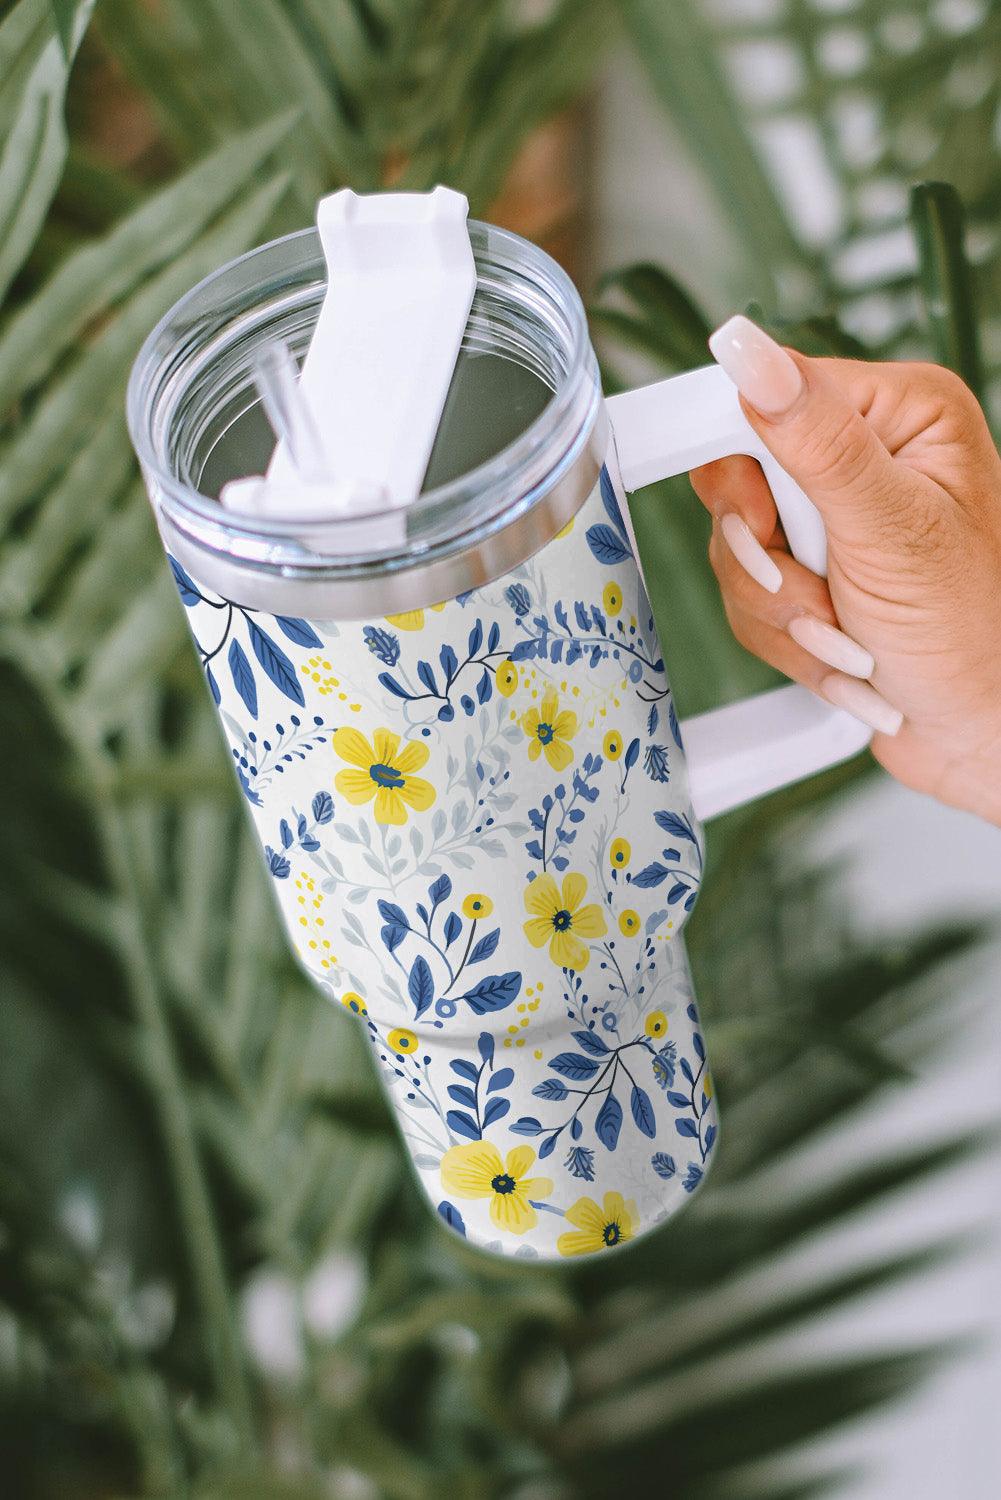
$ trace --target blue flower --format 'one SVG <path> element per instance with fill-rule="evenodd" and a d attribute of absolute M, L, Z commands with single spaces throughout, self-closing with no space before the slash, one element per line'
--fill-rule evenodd
<path fill-rule="evenodd" d="M 686 1192 L 691 1193 L 697 1189 L 703 1178 L 704 1174 L 702 1168 L 695 1164 L 690 1162 L 687 1168 L 687 1173 L 682 1185 Z"/>
<path fill-rule="evenodd" d="M 589 1181 L 594 1181 L 594 1152 L 586 1147 L 571 1147 L 565 1162 L 566 1169 L 574 1176 Z"/>
<path fill-rule="evenodd" d="M 290 875 L 291 865 L 285 856 L 268 845 L 265 850 L 266 858 L 270 873 L 277 879 L 286 879 Z"/>
<path fill-rule="evenodd" d="M 369 651 L 387 666 L 394 666 L 398 662 L 400 654 L 400 645 L 398 637 L 384 629 L 372 626 L 366 626 L 363 631 L 363 636 Z"/>
<path fill-rule="evenodd" d="M 644 762 L 644 768 L 648 776 L 655 782 L 667 783 L 670 776 L 668 752 L 665 746 L 651 744 L 646 751 Z"/>
<path fill-rule="evenodd" d="M 676 1073 L 676 1044 L 672 1041 L 665 1044 L 654 1058 L 652 1066 L 655 1080 L 662 1089 L 666 1090 L 673 1087 Z"/>
<path fill-rule="evenodd" d="M 531 605 L 530 595 L 525 585 L 519 583 L 510 585 L 505 591 L 505 598 L 513 610 L 516 616 L 520 618 L 529 612 Z"/>

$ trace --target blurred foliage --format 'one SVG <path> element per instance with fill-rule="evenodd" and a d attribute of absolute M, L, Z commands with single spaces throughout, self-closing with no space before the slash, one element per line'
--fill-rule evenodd
<path fill-rule="evenodd" d="M 0 1433 L 7 1492 L 25 1500 L 188 1495 L 193 1500 L 414 1500 L 671 1494 L 683 1500 L 808 1497 L 825 1486 L 776 1479 L 771 1460 L 910 1388 L 946 1350 L 931 1347 L 819 1364 L 778 1354 L 782 1339 L 956 1250 L 954 1241 L 795 1275 L 796 1257 L 857 1216 L 963 1160 L 979 1143 L 959 1136 L 860 1159 L 844 1121 L 925 1066 L 953 1024 L 943 994 L 977 933 L 955 928 L 868 946 L 846 929 L 822 877 L 802 873 L 789 855 L 812 817 L 860 773 L 850 766 L 713 828 L 714 877 L 690 928 L 725 1123 L 713 1181 L 673 1225 L 621 1257 L 568 1272 L 493 1262 L 456 1243 L 427 1216 L 409 1179 L 360 1033 L 314 999 L 289 959 L 162 562 L 124 432 L 123 383 L 139 341 L 161 312 L 202 274 L 272 232 L 307 218 L 317 192 L 334 183 L 427 185 L 444 176 L 484 206 L 531 129 L 581 90 L 598 55 L 610 8 L 564 0 L 525 22 L 511 5 L 450 0 L 104 0 L 71 74 L 91 5 L 16 0 L 0 20 L 0 283 L 8 290 L 0 320 L 0 862 Z M 817 247 L 804 247 L 778 203 L 698 7 L 669 7 L 623 0 L 621 9 L 673 115 L 747 235 L 747 293 L 788 314 L 768 268 L 800 267 L 824 316 L 787 326 L 804 347 L 846 348 L 835 278 Z M 705 567 L 701 517 L 677 481 L 639 515 L 680 698 L 691 709 L 768 680 L 730 641 Z M 594 313 L 614 367 L 627 344 L 660 371 L 702 362 L 706 315 L 663 270 L 635 266 L 604 283 Z M 973 294 L 984 295 L 984 260 L 969 274 L 955 195 L 932 185 L 914 195 L 914 222 L 935 351 L 974 378 L 979 368 Z M 124 163 L 94 145 L 86 82 L 107 80 L 124 72 L 150 126 L 142 156 Z M 982 214 L 1001 180 L 969 145 L 982 123 L 976 110 L 951 128 L 949 166 Z M 937 64 L 918 51 L 906 97 L 939 101 Z M 791 1170 L 821 1140 L 824 1171 Z M 903 86 L 899 69 L 884 82 L 891 104 Z"/>

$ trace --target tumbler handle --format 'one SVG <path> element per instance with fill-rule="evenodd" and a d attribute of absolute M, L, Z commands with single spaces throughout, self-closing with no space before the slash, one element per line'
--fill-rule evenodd
<path fill-rule="evenodd" d="M 635 489 L 729 455 L 746 454 L 758 460 L 768 481 L 793 557 L 820 576 L 826 576 L 826 536 L 820 515 L 807 496 L 767 450 L 741 409 L 736 387 L 719 365 L 689 372 L 607 399 L 620 500 Z M 843 761 L 868 745 L 872 731 L 846 712 L 825 704 L 803 687 L 790 685 L 691 718 L 681 723 L 693 805 L 698 817 L 708 818 Z M 639 556 L 626 503 L 622 508 L 637 560 Z"/>

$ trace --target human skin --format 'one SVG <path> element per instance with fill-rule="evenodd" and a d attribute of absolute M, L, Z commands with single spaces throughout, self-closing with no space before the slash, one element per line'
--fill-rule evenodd
<path fill-rule="evenodd" d="M 746 318 L 736 316 L 715 332 L 709 347 L 738 387 L 747 418 L 765 444 L 816 505 L 825 522 L 829 547 L 828 580 L 822 580 L 791 558 L 762 469 L 749 457 L 726 458 L 694 470 L 691 483 L 714 519 L 709 553 L 733 632 L 746 648 L 830 702 L 845 707 L 874 727 L 873 754 L 902 784 L 1001 825 L 1001 462 L 977 399 L 956 375 L 933 364 L 816 359 L 782 348 Z"/>

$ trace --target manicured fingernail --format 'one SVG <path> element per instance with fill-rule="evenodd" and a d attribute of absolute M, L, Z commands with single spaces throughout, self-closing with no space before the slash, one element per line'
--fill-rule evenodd
<path fill-rule="evenodd" d="M 805 613 L 794 616 L 787 625 L 788 634 L 809 653 L 823 662 L 841 671 L 861 679 L 871 677 L 875 664 L 872 655 L 839 629 L 811 615 Z"/>
<path fill-rule="evenodd" d="M 729 512 L 719 517 L 719 525 L 723 536 L 732 553 L 751 577 L 772 594 L 779 592 L 782 582 L 782 575 L 780 569 L 754 536 L 747 524 L 735 513 Z"/>
<path fill-rule="evenodd" d="M 799 368 L 786 351 L 752 321 L 743 315 L 735 315 L 719 327 L 708 339 L 710 351 L 750 405 L 766 416 L 780 416 L 791 408 L 802 390 L 803 381 Z"/>
<path fill-rule="evenodd" d="M 903 722 L 903 714 L 893 707 L 868 683 L 835 672 L 824 678 L 820 685 L 820 693 L 834 706 L 842 708 L 878 732 L 891 736 L 896 735 Z"/>

